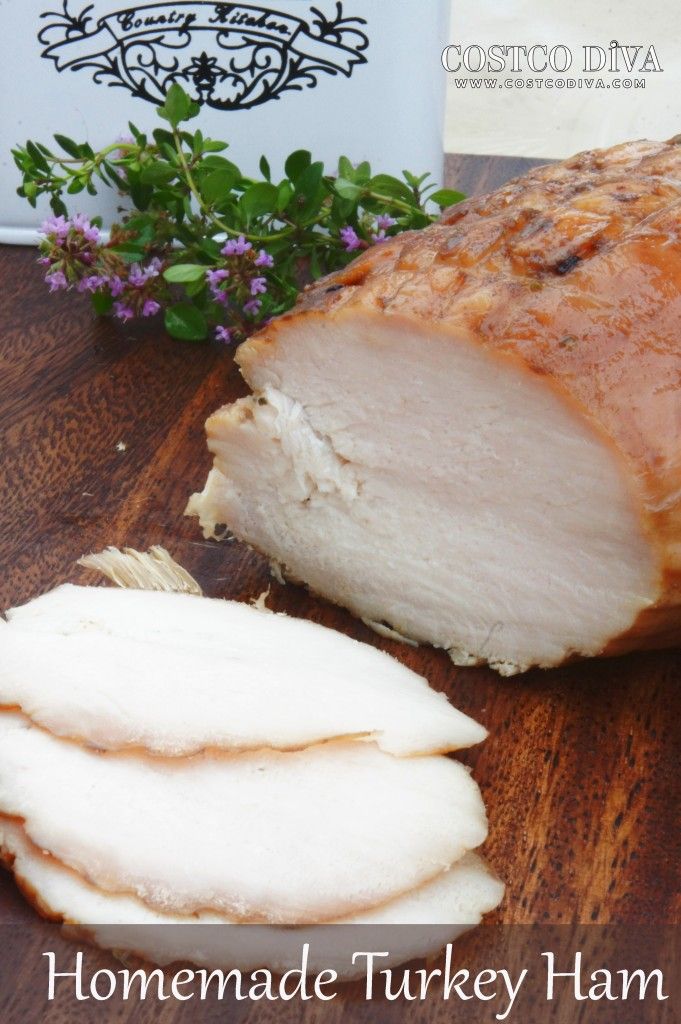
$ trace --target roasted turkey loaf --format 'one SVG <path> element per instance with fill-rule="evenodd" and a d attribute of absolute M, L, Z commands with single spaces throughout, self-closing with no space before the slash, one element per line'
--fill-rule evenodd
<path fill-rule="evenodd" d="M 342 271 L 309 286 L 296 307 L 241 345 L 236 358 L 254 394 L 220 410 L 207 421 L 208 444 L 216 459 L 204 491 L 189 501 L 207 536 L 222 524 L 281 565 L 284 572 L 371 622 L 447 649 L 457 664 L 488 663 L 505 674 L 561 663 L 564 659 L 674 644 L 681 636 L 680 592 L 681 462 L 681 145 L 641 141 L 584 153 L 564 162 L 540 168 L 489 194 L 454 206 L 433 226 L 374 246 Z"/>

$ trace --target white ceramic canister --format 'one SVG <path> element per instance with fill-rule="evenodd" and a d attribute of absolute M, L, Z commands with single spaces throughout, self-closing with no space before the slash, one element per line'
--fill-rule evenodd
<path fill-rule="evenodd" d="M 154 108 L 175 80 L 203 104 L 197 121 L 205 135 L 230 142 L 229 156 L 248 173 L 256 174 L 260 154 L 266 154 L 276 178 L 288 153 L 304 147 L 334 171 L 341 153 L 355 162 L 369 159 L 375 172 L 430 171 L 439 182 L 442 168 L 442 133 L 446 76 L 439 59 L 448 29 L 449 1 L 445 0 L 266 0 L 261 3 L 159 2 L 135 6 L 125 0 L 0 0 L 0 94 L 3 98 L 0 125 L 0 242 L 33 243 L 37 226 L 49 210 L 45 200 L 35 211 L 15 193 L 21 178 L 9 150 L 28 139 L 51 145 L 54 131 L 99 148 L 128 133 L 128 120 L 147 131 L 160 124 Z M 69 207 L 112 220 L 118 198 L 105 188 L 97 198 L 80 193 Z"/>

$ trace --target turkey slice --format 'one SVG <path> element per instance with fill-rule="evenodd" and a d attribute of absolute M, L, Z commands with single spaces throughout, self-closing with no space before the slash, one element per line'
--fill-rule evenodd
<path fill-rule="evenodd" d="M 341 736 L 374 740 L 384 750 L 398 755 L 423 754 L 459 749 L 482 741 L 487 731 L 430 688 L 425 680 L 386 654 L 313 622 L 265 612 L 241 603 L 177 593 L 66 585 L 7 612 L 8 625 L 0 626 L 0 705 L 19 708 L 34 721 L 54 733 L 106 749 L 142 747 L 155 753 L 174 756 L 212 747 L 241 750 L 262 747 L 293 749 Z"/>
<path fill-rule="evenodd" d="M 210 969 L 236 968 L 246 972 L 265 965 L 279 973 L 300 966 L 302 944 L 310 943 L 310 970 L 318 971 L 335 965 L 341 977 L 346 978 L 359 970 L 352 967 L 352 953 L 358 949 L 390 949 L 390 960 L 381 960 L 382 967 L 431 954 L 479 922 L 483 914 L 498 906 L 505 888 L 475 853 L 468 853 L 450 869 L 416 889 L 385 904 L 326 925 L 297 928 L 260 925 L 236 925 L 220 914 L 204 913 L 192 918 L 159 913 L 133 897 L 102 892 L 51 856 L 42 853 L 28 840 L 22 827 L 15 820 L 0 820 L 0 856 L 11 865 L 20 887 L 43 914 L 63 920 L 68 925 L 82 926 L 100 947 L 138 954 L 160 965 L 186 960 Z"/>
<path fill-rule="evenodd" d="M 185 913 L 212 908 L 241 920 L 280 923 L 317 922 L 347 915 L 391 899 L 427 881 L 484 841 L 487 831 L 485 811 L 477 785 L 462 764 L 444 757 L 396 758 L 367 743 L 337 742 L 293 752 L 265 750 L 231 755 L 208 753 L 178 760 L 99 753 L 60 740 L 34 726 L 19 714 L 0 714 L 0 811 L 23 818 L 29 838 L 105 890 L 132 893 L 164 912 Z"/>

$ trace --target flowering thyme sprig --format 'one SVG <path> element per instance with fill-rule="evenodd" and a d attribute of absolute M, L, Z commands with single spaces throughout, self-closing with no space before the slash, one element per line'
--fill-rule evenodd
<path fill-rule="evenodd" d="M 199 106 L 175 83 L 158 111 L 169 127 L 156 129 L 150 138 L 130 123 L 129 134 L 96 152 L 87 144 L 55 134 L 59 154 L 40 143 L 30 142 L 12 151 L 23 178 L 18 192 L 34 207 L 41 196 L 49 197 L 54 216 L 44 222 L 40 259 L 50 291 L 70 289 L 90 295 L 97 313 L 110 313 L 124 321 L 163 312 L 166 330 L 175 337 L 198 341 L 212 333 L 221 341 L 239 341 L 265 320 L 291 307 L 300 288 L 308 281 L 345 266 L 357 253 L 403 230 L 424 227 L 436 218 L 435 210 L 459 201 L 463 195 L 428 183 L 428 174 L 417 177 L 405 170 L 402 179 L 372 172 L 368 162 L 355 165 L 342 156 L 333 176 L 304 149 L 286 158 L 282 180 L 274 181 L 267 159 L 261 158 L 259 180 L 248 176 L 222 154 L 228 145 L 179 127 L 199 114 Z M 99 219 L 69 215 L 64 198 L 84 191 L 94 196 L 100 186 L 113 187 L 131 206 L 104 240 Z"/>
<path fill-rule="evenodd" d="M 46 269 L 45 280 L 51 292 L 75 288 L 78 292 L 91 294 L 98 312 L 111 312 L 124 322 L 137 316 L 148 317 L 158 313 L 169 294 L 168 287 L 161 276 L 165 261 L 154 255 L 143 265 L 139 263 L 128 264 L 116 251 L 116 235 L 110 243 L 103 244 L 99 225 L 78 214 L 71 219 L 59 214 L 45 220 L 41 227 L 40 257 L 37 262 Z"/>
<path fill-rule="evenodd" d="M 240 340 L 252 331 L 252 321 L 259 316 L 263 301 L 259 296 L 265 296 L 268 291 L 268 281 L 263 272 L 263 268 L 272 268 L 274 260 L 263 248 L 256 252 L 250 242 L 241 234 L 237 239 L 229 239 L 219 251 L 223 261 L 217 268 L 207 270 L 205 276 L 213 301 L 224 308 L 223 319 L 229 320 L 227 324 L 221 324 L 214 330 L 217 340 L 228 342 Z"/>

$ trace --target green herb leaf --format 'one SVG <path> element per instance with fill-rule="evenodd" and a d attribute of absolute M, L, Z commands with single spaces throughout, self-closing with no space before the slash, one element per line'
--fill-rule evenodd
<path fill-rule="evenodd" d="M 201 177 L 199 187 L 202 198 L 209 204 L 219 202 L 229 195 L 240 177 L 240 173 L 237 168 L 224 167 L 213 171 Z"/>
<path fill-rule="evenodd" d="M 407 185 L 391 175 L 379 174 L 369 180 L 367 187 L 373 192 L 390 198 L 399 200 L 413 205 L 415 201 L 413 194 Z"/>
<path fill-rule="evenodd" d="M 306 150 L 297 150 L 290 154 L 286 160 L 284 169 L 287 176 L 291 181 L 295 182 L 299 176 L 312 162 L 312 157 L 310 152 Z"/>
<path fill-rule="evenodd" d="M 350 160 L 345 156 L 340 156 L 338 163 L 338 177 L 352 181 L 354 176 L 354 168 Z"/>
<path fill-rule="evenodd" d="M 178 83 L 173 83 L 167 91 L 164 103 L 157 108 L 158 115 L 169 122 L 175 129 L 182 122 L 197 116 L 200 111 L 200 106 L 190 98 Z"/>
<path fill-rule="evenodd" d="M 464 194 L 455 190 L 442 188 L 438 190 L 430 195 L 428 199 L 442 208 L 458 203 L 466 198 Z"/>
<path fill-rule="evenodd" d="M 154 240 L 157 228 L 153 217 L 147 214 L 142 214 L 131 217 L 128 221 L 126 226 L 135 233 L 135 244 L 141 246 L 146 246 L 151 244 Z"/>
<path fill-rule="evenodd" d="M 318 210 L 327 193 L 326 189 L 322 182 L 323 162 L 316 162 L 309 165 L 297 178 L 292 216 L 297 223 L 308 220 L 314 212 Z"/>
<path fill-rule="evenodd" d="M 248 222 L 271 211 L 275 208 L 277 200 L 277 188 L 269 182 L 259 182 L 250 186 L 243 194 L 239 202 L 239 206 Z"/>
<path fill-rule="evenodd" d="M 294 194 L 294 188 L 288 180 L 284 180 L 280 184 L 277 190 L 276 211 L 280 213 L 284 211 Z"/>
<path fill-rule="evenodd" d="M 170 150 L 174 153 L 174 138 L 172 133 L 162 128 L 155 128 L 152 134 L 155 142 L 158 147 L 168 146 Z"/>
<path fill-rule="evenodd" d="M 145 210 L 148 208 L 153 196 L 153 186 L 145 184 L 141 181 L 140 174 L 129 170 L 127 176 L 127 191 L 131 197 L 136 207 L 140 210 Z"/>
<path fill-rule="evenodd" d="M 200 251 L 213 263 L 218 261 L 220 254 L 221 245 L 214 239 L 210 238 L 206 238 L 201 240 L 199 244 Z"/>
<path fill-rule="evenodd" d="M 61 134 L 54 134 L 54 138 L 58 145 L 70 156 L 76 158 L 81 158 L 82 154 L 82 147 L 80 146 L 71 139 Z"/>
<path fill-rule="evenodd" d="M 168 307 L 165 312 L 164 320 L 166 329 L 171 336 L 185 341 L 200 341 L 206 339 L 208 332 L 208 324 L 204 313 L 192 304 L 184 302 Z"/>
<path fill-rule="evenodd" d="M 45 157 L 33 142 L 29 141 L 26 144 L 26 150 L 36 168 L 46 171 L 49 171 L 49 166 Z"/>
<path fill-rule="evenodd" d="M 192 141 L 192 157 L 198 157 L 202 153 L 204 144 L 203 134 L 200 129 L 198 129 L 194 134 Z"/>
<path fill-rule="evenodd" d="M 126 263 L 132 263 L 139 262 L 144 255 L 144 248 L 131 242 L 125 242 L 111 247 L 111 251 L 117 254 Z"/>
<path fill-rule="evenodd" d="M 362 188 L 356 184 L 344 178 L 339 177 L 333 182 L 333 187 L 337 195 L 344 199 L 354 200 L 358 199 L 362 192 Z"/>
<path fill-rule="evenodd" d="M 229 148 L 228 143 L 210 139 L 204 140 L 203 151 L 207 153 L 218 153 L 223 151 L 228 148 Z"/>
<path fill-rule="evenodd" d="M 102 177 L 107 183 L 112 184 L 122 193 L 127 193 L 129 190 L 129 184 L 128 179 L 122 176 L 113 166 L 107 164 L 100 167 L 100 173 Z"/>
<path fill-rule="evenodd" d="M 157 161 L 143 166 L 140 175 L 140 180 L 142 184 L 151 185 L 163 185 L 167 184 L 177 176 L 177 169 L 164 161 Z"/>
<path fill-rule="evenodd" d="M 242 179 L 242 173 L 239 167 L 234 163 L 225 157 L 215 154 L 210 154 L 202 159 L 200 167 L 201 171 L 208 169 L 228 169 L 234 173 L 236 180 Z"/>
<path fill-rule="evenodd" d="M 167 268 L 163 274 L 164 279 L 171 283 L 180 283 L 193 282 L 204 278 L 208 268 L 204 265 L 194 264 L 186 264 L 180 263 Z"/>
<path fill-rule="evenodd" d="M 407 183 L 415 189 L 419 189 L 425 180 L 430 176 L 429 172 L 426 172 L 418 177 L 407 170 L 403 170 L 402 173 Z"/>
<path fill-rule="evenodd" d="M 113 297 L 107 292 L 96 291 L 91 296 L 91 300 L 94 311 L 96 314 L 101 316 L 110 313 L 113 307 Z"/>
<path fill-rule="evenodd" d="M 358 165 L 354 171 L 354 180 L 360 184 L 366 184 L 369 180 L 371 176 L 371 168 L 368 161 L 363 161 Z"/>
<path fill-rule="evenodd" d="M 64 216 L 68 216 L 68 211 L 65 204 L 57 194 L 53 194 L 50 199 L 50 206 L 54 214 L 58 216 L 62 215 Z"/>
<path fill-rule="evenodd" d="M 186 282 L 184 291 L 185 290 L 187 297 L 194 299 L 195 302 L 200 302 L 203 307 L 206 293 L 206 285 L 204 277 L 195 281 Z M 208 268 L 203 267 L 204 271 Z"/>

